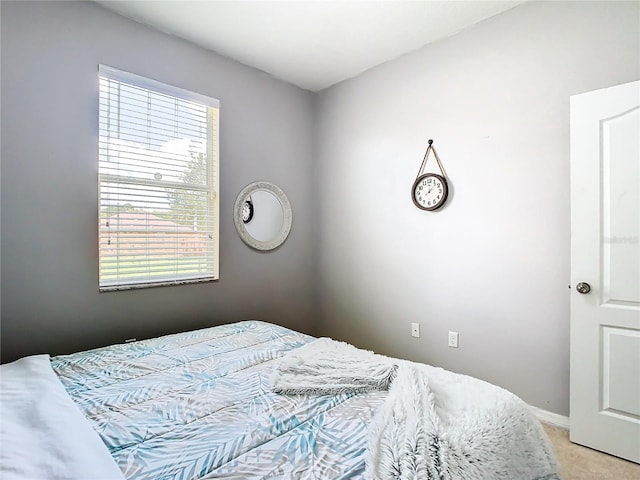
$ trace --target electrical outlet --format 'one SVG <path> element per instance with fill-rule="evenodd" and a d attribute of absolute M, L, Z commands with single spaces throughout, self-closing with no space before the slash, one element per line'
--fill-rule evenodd
<path fill-rule="evenodd" d="M 459 336 L 458 332 L 451 332 L 451 330 L 448 334 L 448 347 L 457 348 L 458 348 L 459 344 Z"/>
<path fill-rule="evenodd" d="M 420 337 L 420 327 L 419 323 L 412 323 L 411 326 L 411 333 L 412 337 Z"/>

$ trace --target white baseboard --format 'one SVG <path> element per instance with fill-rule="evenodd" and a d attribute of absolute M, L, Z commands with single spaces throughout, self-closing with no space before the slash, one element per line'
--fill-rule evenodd
<path fill-rule="evenodd" d="M 529 406 L 534 414 L 541 422 L 549 424 L 563 429 L 568 430 L 570 426 L 569 417 L 558 414 L 544 410 L 533 406 Z"/>

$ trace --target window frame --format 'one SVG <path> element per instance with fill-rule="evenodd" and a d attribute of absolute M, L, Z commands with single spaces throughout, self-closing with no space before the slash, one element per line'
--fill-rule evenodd
<path fill-rule="evenodd" d="M 98 68 L 98 201 L 98 283 L 100 292 L 208 282 L 219 280 L 219 246 L 220 240 L 219 199 L 219 123 L 220 103 L 217 99 L 108 66 L 100 64 Z M 147 273 L 146 279 L 140 276 L 129 280 L 119 277 L 109 280 L 103 279 L 103 266 L 104 256 L 101 251 L 102 233 L 102 220 L 101 213 L 104 205 L 100 195 L 105 183 L 116 184 L 126 184 L 142 187 L 168 188 L 173 186 L 187 190 L 193 186 L 186 182 L 169 182 L 144 178 L 137 181 L 131 176 L 101 173 L 101 165 L 104 160 L 101 152 L 103 120 L 102 90 L 101 83 L 102 79 L 114 81 L 151 92 L 176 98 L 182 101 L 197 104 L 205 108 L 207 121 L 206 140 L 206 187 L 198 186 L 192 190 L 204 192 L 208 198 L 206 206 L 207 223 L 211 226 L 204 232 L 209 236 L 210 242 L 205 240 L 205 264 L 211 263 L 211 267 L 204 272 L 199 272 L 192 277 L 175 269 L 173 278 L 153 279 L 153 274 Z M 147 270 L 152 270 L 151 258 L 147 252 Z M 147 224 L 144 234 L 149 238 L 153 233 Z M 120 261 L 119 251 L 116 255 L 116 262 Z M 106 126 L 108 132 L 111 125 Z"/>

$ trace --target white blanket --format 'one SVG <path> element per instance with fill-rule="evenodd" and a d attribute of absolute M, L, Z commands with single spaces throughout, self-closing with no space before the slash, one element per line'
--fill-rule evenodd
<path fill-rule="evenodd" d="M 285 355 L 273 375 L 273 390 L 282 393 L 306 393 L 319 394 L 349 391 L 359 392 L 389 387 L 389 394 L 375 415 L 370 429 L 367 479 L 380 480 L 558 480 L 558 468 L 552 448 L 540 424 L 523 401 L 508 391 L 477 379 L 426 365 L 392 359 L 357 349 L 351 345 L 326 339 L 320 339 Z"/>
<path fill-rule="evenodd" d="M 375 416 L 370 436 L 368 470 L 370 478 L 377 480 L 397 479 L 480 480 L 559 480 L 558 468 L 552 448 L 540 424 L 523 401 L 513 394 L 501 388 L 474 378 L 425 365 L 406 362 L 401 364 L 387 399 Z"/>
<path fill-rule="evenodd" d="M 48 355 L 36 355 L 0 366 L 0 479 L 5 480 L 124 480 L 123 476 L 104 444 L 69 396 L 51 368 Z"/>
<path fill-rule="evenodd" d="M 322 337 L 284 355 L 272 376 L 272 392 L 284 394 L 307 394 L 326 395 L 353 392 L 361 393 L 377 390 L 387 390 L 395 374 L 397 366 L 392 359 L 360 349 L 349 344 Z"/>

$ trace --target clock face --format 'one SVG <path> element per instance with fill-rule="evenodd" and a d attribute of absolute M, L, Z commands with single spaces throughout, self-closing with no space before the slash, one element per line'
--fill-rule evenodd
<path fill-rule="evenodd" d="M 430 211 L 435 210 L 443 206 L 447 198 L 448 192 L 448 186 L 445 178 L 437 174 L 430 173 L 421 176 L 417 178 L 413 186 L 412 193 L 412 199 L 415 205 L 421 209 Z"/>
<path fill-rule="evenodd" d="M 253 216 L 253 212 L 254 210 L 252 201 L 248 200 L 243 203 L 242 210 L 242 219 L 244 223 L 246 223 L 250 222 Z"/>

